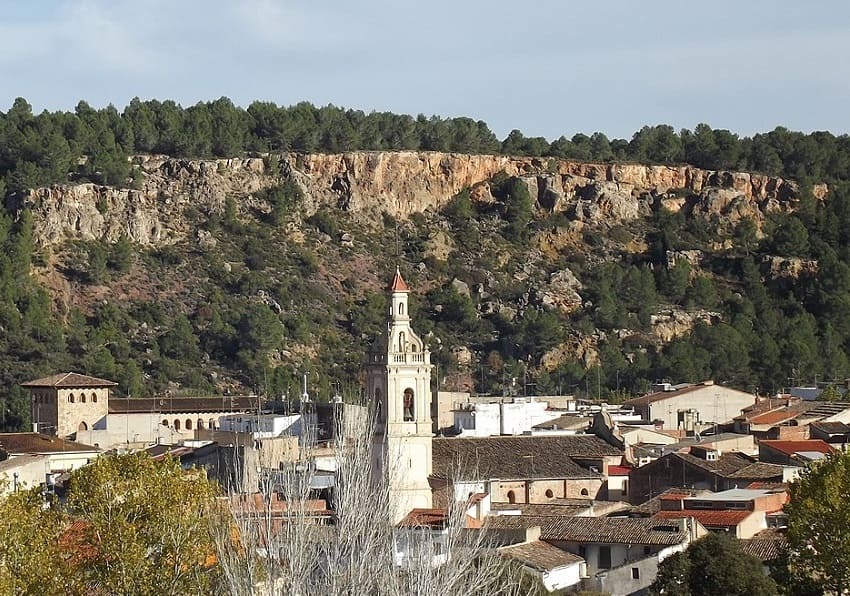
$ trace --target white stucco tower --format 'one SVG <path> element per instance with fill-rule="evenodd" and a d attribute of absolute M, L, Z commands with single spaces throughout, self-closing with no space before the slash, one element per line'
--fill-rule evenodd
<path fill-rule="evenodd" d="M 387 331 L 381 340 L 377 341 L 367 364 L 367 394 L 375 411 L 376 427 L 373 442 L 373 461 L 381 475 L 388 481 L 393 522 L 399 522 L 411 509 L 432 507 L 432 494 L 428 479 L 432 469 L 432 434 L 430 378 L 433 367 L 427 347 L 411 328 L 408 307 L 409 288 L 397 269 L 389 288 L 390 301 Z"/>

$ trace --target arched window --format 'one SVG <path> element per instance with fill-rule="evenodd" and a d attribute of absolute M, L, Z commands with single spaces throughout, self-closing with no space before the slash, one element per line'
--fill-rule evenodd
<path fill-rule="evenodd" d="M 203 419 L 199 418 L 197 421 L 197 428 L 202 430 L 203 428 L 204 430 L 204 423 Z"/>
<path fill-rule="evenodd" d="M 208 427 L 209 429 L 214 430 L 216 427 L 215 420 L 214 418 L 210 418 L 209 420 Z"/>
<path fill-rule="evenodd" d="M 97 403 L 97 395 L 96 393 L 92 393 L 91 396 L 91 402 L 93 403 Z"/>
<path fill-rule="evenodd" d="M 589 493 L 588 489 L 584 488 L 580 491 L 581 496 L 588 496 L 589 494 Z"/>
<path fill-rule="evenodd" d="M 192 420 L 187 418 L 185 422 L 185 429 L 187 430 L 191 430 L 192 428 Z"/>
<path fill-rule="evenodd" d="M 88 427 L 85 421 L 81 421 L 78 426 L 78 431 L 84 431 L 88 430 Z"/>
<path fill-rule="evenodd" d="M 68 397 L 68 402 L 71 403 L 75 403 L 75 397 L 73 393 L 70 393 Z"/>
<path fill-rule="evenodd" d="M 175 419 L 174 422 L 174 429 L 178 431 L 180 430 L 181 426 L 180 420 L 179 419 Z"/>
<path fill-rule="evenodd" d="M 167 427 L 169 426 L 169 423 L 167 419 L 163 419 L 161 425 Z"/>
<path fill-rule="evenodd" d="M 547 489 L 545 492 L 545 496 L 548 498 L 553 498 L 554 494 L 552 490 L 551 489 Z"/>
<path fill-rule="evenodd" d="M 81 393 L 80 398 L 80 403 L 86 403 L 86 395 L 83 393 Z"/>
<path fill-rule="evenodd" d="M 516 497 L 514 491 L 510 490 L 507 494 L 508 502 L 512 504 L 516 503 Z"/>
<path fill-rule="evenodd" d="M 404 304 L 403 302 L 398 304 L 398 314 L 400 315 L 404 315 Z"/>
<path fill-rule="evenodd" d="M 414 392 L 412 388 L 408 388 L 404 390 L 403 399 L 403 421 L 413 421 L 415 417 L 415 411 Z"/>

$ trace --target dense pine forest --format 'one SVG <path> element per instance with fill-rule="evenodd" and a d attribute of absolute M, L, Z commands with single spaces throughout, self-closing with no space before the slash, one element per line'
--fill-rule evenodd
<path fill-rule="evenodd" d="M 585 236 L 584 247 L 562 254 L 552 266 L 540 264 L 541 271 L 569 268 L 582 281 L 584 306 L 568 316 L 535 306 L 524 285 L 508 278 L 489 292 L 524 306 L 515 318 L 485 311 L 477 297 L 458 292 L 449 280 L 483 281 L 482 272 L 499 269 L 475 244 L 482 234 L 494 236 L 515 266 L 529 259 L 525 250 L 533 234 L 564 222 L 536 211 L 518 179 L 503 176 L 490 182 L 495 196 L 505 198 L 508 208 L 494 215 L 461 193 L 440 213 L 420 214 L 403 223 L 385 217 L 371 250 L 392 252 L 391 231 L 404 242 L 398 258 L 410 270 L 423 261 L 428 273 L 410 273 L 424 290 L 415 297 L 421 330 L 446 346 L 468 346 L 474 361 L 462 366 L 448 349 L 434 352 L 445 377 L 463 372 L 475 391 L 502 391 L 506 379 L 521 379 L 522 392 L 577 392 L 614 400 L 641 391 L 656 380 L 697 381 L 707 378 L 767 394 L 796 383 L 842 383 L 850 374 L 850 137 L 821 132 L 805 134 L 780 128 L 748 138 L 704 125 L 678 132 L 666 125 L 644 127 L 627 140 L 580 134 L 549 141 L 513 131 L 501 142 L 484 122 L 463 118 L 419 117 L 299 104 L 286 108 L 258 101 L 243 109 L 224 98 L 184 108 L 171 101 L 132 101 L 125 109 L 95 109 L 81 101 L 73 112 L 34 113 L 23 98 L 0 116 L 0 193 L 7 198 L 0 226 L 0 379 L 4 400 L 0 427 L 23 428 L 29 409 L 16 383 L 36 375 L 74 369 L 118 380 L 122 394 L 145 395 L 166 391 L 218 391 L 221 376 L 230 376 L 236 387 L 277 396 L 297 394 L 297 375 L 312 369 L 320 396 L 337 390 L 355 394 L 366 338 L 380 330 L 384 311 L 382 292 L 330 298 L 312 279 L 344 259 L 320 243 L 282 249 L 281 223 L 299 209 L 300 189 L 286 180 L 263 197 L 275 208 L 264 217 L 237 218 L 232 204 L 204 229 L 218 238 L 217 255 L 199 254 L 180 246 L 144 251 L 125 240 L 79 244 L 63 248 L 63 271 L 82 286 L 122 284 L 131 268 L 142 268 L 164 276 L 181 262 L 207 274 L 206 304 L 174 305 L 147 299 L 120 305 L 106 300 L 86 308 L 57 313 L 49 292 L 31 272 L 50 260 L 35 246 L 30 215 L 13 198 L 28 188 L 89 181 L 119 187 L 137 187 L 141 176 L 129 158 L 139 153 L 198 158 L 264 155 L 270 152 L 421 151 L 519 155 L 587 161 L 693 165 L 707 169 L 761 172 L 797 181 L 800 190 L 794 213 L 773 214 L 760 230 L 748 219 L 734 223 L 691 218 L 659 208 L 636 225 Z M 638 340 L 657 310 L 670 307 L 717 312 L 719 319 L 659 347 Z M 592 363 L 568 358 L 553 368 L 541 366 L 540 356 L 576 333 L 594 337 L 599 358 Z M 336 236 L 348 222 L 344 213 L 319 211 L 300 220 L 308 236 Z M 442 261 L 424 258 L 422 246 L 434 229 L 446 230 L 456 241 L 455 251 Z M 792 276 L 767 276 L 764 263 L 768 256 L 803 262 L 802 271 Z M 279 356 L 287 342 L 317 346 L 297 363 Z M 260 288 L 285 307 L 278 312 L 243 298 Z M 702 250 L 702 263 L 668 262 L 670 252 Z M 219 265 L 223 258 L 245 262 L 245 272 L 222 274 Z M 647 250 L 627 253 L 620 247 L 634 241 L 644 242 Z M 824 183 L 830 188 L 824 199 L 815 198 L 812 186 Z"/>

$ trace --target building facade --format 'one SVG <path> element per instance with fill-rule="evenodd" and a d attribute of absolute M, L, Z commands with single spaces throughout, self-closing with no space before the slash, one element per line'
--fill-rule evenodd
<path fill-rule="evenodd" d="M 31 396 L 31 418 L 35 432 L 40 432 L 61 437 L 75 436 L 77 432 L 106 428 L 109 392 L 117 383 L 110 381 L 76 373 L 62 373 L 20 384 L 29 391 Z"/>

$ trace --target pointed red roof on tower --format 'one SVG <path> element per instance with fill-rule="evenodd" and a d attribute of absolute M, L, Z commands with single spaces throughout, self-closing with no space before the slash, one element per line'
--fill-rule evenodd
<path fill-rule="evenodd" d="M 410 288 L 401 276 L 399 268 L 397 266 L 395 274 L 389 288 L 393 292 L 408 292 Z"/>

